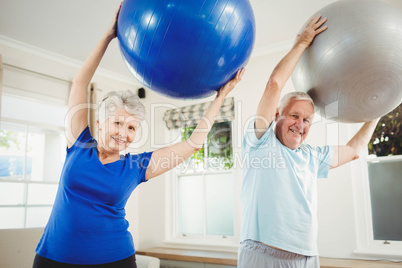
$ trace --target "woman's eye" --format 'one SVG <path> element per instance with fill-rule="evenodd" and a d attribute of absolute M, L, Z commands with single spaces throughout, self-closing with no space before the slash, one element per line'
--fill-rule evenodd
<path fill-rule="evenodd" d="M 119 122 L 115 122 L 116 125 L 119 125 L 121 123 Z"/>

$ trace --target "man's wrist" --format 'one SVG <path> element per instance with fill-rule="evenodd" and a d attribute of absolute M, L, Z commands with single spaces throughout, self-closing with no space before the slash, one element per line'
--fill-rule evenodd
<path fill-rule="evenodd" d="M 294 44 L 294 48 L 297 48 L 305 50 L 305 49 L 310 45 L 303 42 L 298 41 Z"/>

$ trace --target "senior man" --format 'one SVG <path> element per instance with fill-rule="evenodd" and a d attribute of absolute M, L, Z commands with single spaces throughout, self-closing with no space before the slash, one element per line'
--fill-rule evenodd
<path fill-rule="evenodd" d="M 310 45 L 316 35 L 328 29 L 323 25 L 327 20 L 317 16 L 310 21 L 298 37 L 292 49 L 278 64 L 271 75 L 257 109 L 257 114 L 250 124 L 246 132 L 243 144 L 243 156 L 250 160 L 260 159 L 260 166 L 250 165 L 245 167 L 242 190 L 242 216 L 241 241 L 238 264 L 238 268 L 293 267 L 319 268 L 319 260 L 316 242 L 317 232 L 317 206 L 316 179 L 327 177 L 329 169 L 342 165 L 359 157 L 359 153 L 366 147 L 375 128 L 378 119 L 365 123 L 353 138 L 344 146 L 333 146 L 313 147 L 302 143 L 309 133 L 314 113 L 314 107 L 313 100 L 305 93 L 295 92 L 285 95 L 279 104 L 281 92 L 305 49 Z M 262 164 L 264 159 L 273 159 L 275 164 L 267 167 Z"/>

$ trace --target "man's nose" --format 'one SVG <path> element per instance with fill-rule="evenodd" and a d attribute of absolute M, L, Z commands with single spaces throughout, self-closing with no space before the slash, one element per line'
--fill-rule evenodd
<path fill-rule="evenodd" d="M 298 118 L 296 121 L 296 125 L 299 129 L 300 130 L 302 131 L 305 126 L 304 119 L 302 118 Z"/>

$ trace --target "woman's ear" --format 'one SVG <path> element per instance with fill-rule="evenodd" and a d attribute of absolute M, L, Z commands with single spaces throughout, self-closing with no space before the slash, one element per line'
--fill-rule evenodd
<path fill-rule="evenodd" d="M 99 131 L 100 129 L 101 131 L 101 127 L 99 121 L 100 120 L 96 120 L 96 125 Z"/>

